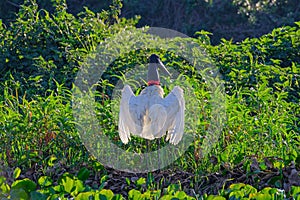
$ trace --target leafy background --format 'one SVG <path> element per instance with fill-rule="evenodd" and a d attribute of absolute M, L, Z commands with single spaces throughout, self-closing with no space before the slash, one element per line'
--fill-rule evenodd
<path fill-rule="evenodd" d="M 240 41 L 248 37 L 257 37 L 272 31 L 273 28 L 285 25 L 293 25 L 294 22 L 300 20 L 300 6 L 298 2 L 293 0 L 183 0 L 165 0 L 161 1 L 157 0 L 124 0 L 120 16 L 127 18 L 131 18 L 137 15 L 142 16 L 137 25 L 139 27 L 147 25 L 168 28 L 182 32 L 190 36 L 194 36 L 195 32 L 201 30 L 205 30 L 213 33 L 211 40 L 213 44 L 218 44 L 221 38 L 226 38 L 227 40 Z M 83 7 L 87 7 L 94 12 L 100 12 L 109 8 L 113 1 L 111 0 L 66 0 L 68 12 L 75 15 L 83 11 Z M 0 17 L 6 24 L 16 19 L 15 13 L 19 10 L 21 5 L 23 4 L 23 0 L 5 0 L 0 2 Z M 52 13 L 55 11 L 52 5 L 53 1 L 47 1 L 37 0 L 40 9 L 45 9 Z"/>
<path fill-rule="evenodd" d="M 22 198 L 27 199 L 68 198 L 85 199 L 90 196 L 94 198 L 168 199 L 173 198 L 181 199 L 198 198 L 207 199 L 242 198 L 257 199 L 292 198 L 299 199 L 300 135 L 299 83 L 300 77 L 300 39 L 299 4 L 294 1 L 172 1 L 155 2 L 151 1 L 105 1 L 67 2 L 63 0 L 45 1 L 28 0 L 23 2 L 13 1 L 1 1 L 0 42 L 0 111 L 0 162 L 1 166 L 0 183 L 0 197 L 14 199 Z M 225 85 L 227 121 L 222 132 L 221 138 L 208 157 L 203 157 L 201 146 L 207 130 L 210 113 L 210 96 L 203 80 L 195 74 L 193 66 L 177 56 L 163 51 L 156 52 L 167 66 L 186 73 L 196 90 L 195 94 L 199 102 L 200 110 L 199 117 L 201 121 L 193 143 L 185 154 L 168 168 L 148 174 L 133 174 L 116 171 L 105 167 L 89 154 L 81 142 L 76 129 L 72 113 L 71 96 L 72 83 L 86 56 L 95 49 L 99 43 L 123 30 L 133 30 L 143 25 L 160 26 L 175 29 L 193 36 L 195 41 L 205 48 L 222 74 Z M 116 80 L 115 74 L 119 75 L 124 70 L 124 66 L 133 67 L 138 63 L 145 63 L 147 50 L 127 53 L 115 61 L 104 77 L 106 81 L 99 82 L 99 101 L 97 105 L 98 116 L 106 127 L 106 134 L 119 146 L 129 151 L 142 152 L 146 150 L 146 141 L 135 137 L 127 146 L 121 144 L 115 127 L 110 125 L 112 121 L 110 91 Z M 157 142 L 151 142 L 151 150 L 157 149 Z M 162 19 L 158 21 L 157 12 L 161 13 Z M 133 16 L 140 13 L 141 17 Z"/>

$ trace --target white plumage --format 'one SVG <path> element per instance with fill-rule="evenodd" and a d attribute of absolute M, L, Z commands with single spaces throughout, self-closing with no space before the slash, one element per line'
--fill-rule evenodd
<path fill-rule="evenodd" d="M 171 92 L 164 98 L 164 92 L 159 84 L 156 84 L 148 86 L 142 90 L 140 95 L 135 96 L 129 85 L 125 85 L 123 89 L 120 105 L 119 122 L 119 135 L 123 143 L 127 144 L 130 139 L 130 134 L 135 135 L 150 140 L 161 137 L 167 134 L 166 138 L 170 143 L 175 145 L 179 143 L 182 138 L 184 130 L 184 117 L 185 103 L 183 95 L 183 91 L 179 86 L 175 86 Z M 154 80 L 147 80 L 149 85 L 149 82 Z M 155 68 L 156 72 L 158 67 L 154 67 Z M 148 79 L 149 79 L 149 72 L 148 74 Z M 153 81 L 159 81 L 159 77 L 158 80 Z"/>

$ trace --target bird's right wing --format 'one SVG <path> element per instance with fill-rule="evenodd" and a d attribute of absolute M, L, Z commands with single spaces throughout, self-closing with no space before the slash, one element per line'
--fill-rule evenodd
<path fill-rule="evenodd" d="M 119 128 L 119 134 L 121 141 L 125 144 L 127 144 L 130 139 L 130 132 L 136 131 L 135 130 L 134 125 L 135 125 L 134 121 L 132 119 L 130 113 L 130 99 L 133 97 L 135 97 L 129 85 L 125 85 L 122 91 L 122 95 L 120 104 L 119 121 L 118 130 Z"/>

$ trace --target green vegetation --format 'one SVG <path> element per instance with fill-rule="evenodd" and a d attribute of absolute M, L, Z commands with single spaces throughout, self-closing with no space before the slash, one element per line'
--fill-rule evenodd
<path fill-rule="evenodd" d="M 89 171 L 84 168 L 79 171 L 77 176 L 67 173 L 64 174 L 59 178 L 58 183 L 54 185 L 51 177 L 46 176 L 42 176 L 38 178 L 37 184 L 28 178 L 16 180 L 10 185 L 7 184 L 4 177 L 0 177 L 0 188 L 2 192 L 0 195 L 1 199 L 30 199 L 35 200 L 58 199 L 65 199 L 74 198 L 75 200 L 96 199 L 94 200 L 103 199 L 116 200 L 125 198 L 134 200 L 137 199 L 145 200 L 150 199 L 160 199 L 167 200 L 171 199 L 190 200 L 197 199 L 206 200 L 241 199 L 239 198 L 248 199 L 264 200 L 269 199 L 281 199 L 288 198 L 299 199 L 300 195 L 300 186 L 292 186 L 291 190 L 288 192 L 274 188 L 266 187 L 259 191 L 255 188 L 253 186 L 241 183 L 233 184 L 227 189 L 221 189 L 218 195 L 208 195 L 206 194 L 202 196 L 197 195 L 194 197 L 187 195 L 182 189 L 180 184 L 172 184 L 165 188 L 157 189 L 152 188 L 144 178 L 139 179 L 133 183 L 137 188 L 142 187 L 144 188 L 139 190 L 131 189 L 125 197 L 120 194 L 114 194 L 110 189 L 103 189 L 104 180 L 99 188 L 95 189 L 88 186 L 84 185 L 84 181 L 88 178 Z M 16 168 L 13 174 L 13 178 L 17 179 L 21 172 L 19 168 Z M 130 181 L 128 183 L 130 186 Z"/>
<path fill-rule="evenodd" d="M 112 123 L 111 102 L 111 88 L 123 71 L 140 63 L 145 63 L 147 55 L 150 51 L 159 54 L 167 66 L 184 73 L 195 89 L 201 112 L 199 117 L 201 122 L 194 142 L 183 156 L 166 169 L 169 173 L 175 173 L 179 170 L 193 175 L 176 181 L 156 180 L 150 172 L 146 177 L 132 180 L 125 177 L 124 194 L 107 189 L 112 172 L 103 166 L 91 155 L 82 144 L 75 126 L 72 110 L 72 83 L 82 63 L 92 51 L 96 49 L 98 44 L 124 30 L 134 30 L 139 18 L 127 19 L 120 17 L 121 2 L 115 0 L 110 7 L 100 13 L 95 13 L 87 8 L 76 16 L 67 12 L 64 0 L 57 0 L 53 3 L 54 7 L 53 15 L 43 9 L 39 9 L 35 1 L 27 1 L 21 8 L 15 21 L 8 26 L 0 23 L 0 121 L 0 198 L 48 199 L 65 198 L 85 199 L 91 195 L 96 199 L 121 199 L 122 197 L 148 199 L 169 199 L 173 197 L 179 199 L 199 198 L 206 199 L 242 198 L 265 199 L 300 198 L 299 184 L 300 152 L 300 85 L 300 23 L 275 29 L 270 33 L 259 38 L 247 39 L 239 43 L 233 43 L 224 39 L 216 47 L 210 44 L 209 33 L 204 31 L 198 32 L 193 40 L 206 49 L 222 75 L 225 84 L 227 120 L 224 125 L 221 138 L 207 157 L 202 156 L 201 145 L 205 136 L 211 114 L 210 110 L 209 93 L 201 76 L 197 75 L 193 66 L 172 53 L 151 49 L 129 52 L 120 56 L 101 78 L 107 80 L 99 83 L 99 101 L 97 105 L 98 116 L 107 129 L 106 133 L 114 143 L 127 150 L 137 152 L 145 150 L 145 140 L 135 138 L 127 145 L 121 144 L 115 127 Z M 203 192 L 203 179 L 211 179 L 210 175 L 215 173 L 225 177 L 218 191 L 210 190 Z M 157 145 L 152 142 L 151 149 L 157 149 Z M 95 176 L 95 186 L 89 180 Z M 235 177 L 241 172 L 244 177 Z M 251 185 L 245 184 L 248 180 Z"/>
<path fill-rule="evenodd" d="M 210 36 L 213 44 L 219 44 L 221 38 L 225 38 L 229 41 L 232 37 L 234 41 L 241 41 L 246 38 L 258 37 L 271 31 L 277 27 L 291 25 L 300 20 L 300 4 L 295 0 L 183 0 L 122 0 L 123 4 L 121 16 L 127 18 L 131 18 L 137 15 L 141 16 L 138 25 L 140 27 L 147 25 L 154 27 L 163 27 L 179 31 L 193 37 L 195 32 L 200 30 L 204 30 L 214 33 Z M 75 15 L 81 12 L 87 7 L 94 12 L 100 12 L 109 8 L 114 0 L 67 0 L 67 8 L 69 12 Z M 0 17 L 6 24 L 16 19 L 15 13 L 19 10 L 24 0 L 4 0 L 0 2 Z M 45 9 L 54 14 L 54 9 L 51 1 L 36 0 L 40 9 Z"/>

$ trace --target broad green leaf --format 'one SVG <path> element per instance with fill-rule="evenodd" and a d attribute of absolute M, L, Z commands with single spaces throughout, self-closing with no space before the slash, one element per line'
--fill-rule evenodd
<path fill-rule="evenodd" d="M 132 199 L 133 200 L 142 198 L 141 197 L 141 192 L 137 190 L 133 189 L 129 191 L 128 194 L 128 199 Z"/>
<path fill-rule="evenodd" d="M 251 194 L 250 193 L 249 198 L 259 200 L 272 200 L 273 199 L 271 195 L 269 194 L 255 193 L 257 194 Z"/>
<path fill-rule="evenodd" d="M 178 191 L 174 194 L 174 198 L 175 197 L 179 199 L 183 199 L 187 197 L 186 193 L 183 191 Z"/>
<path fill-rule="evenodd" d="M 163 196 L 159 199 L 162 200 L 172 200 L 173 198 L 173 196 L 169 194 Z M 134 200 L 135 200 L 135 199 L 134 198 Z"/>
<path fill-rule="evenodd" d="M 95 193 L 96 192 L 90 191 L 88 192 L 83 192 L 79 194 L 75 197 L 75 200 L 86 200 L 92 198 L 90 197 L 94 197 Z"/>
<path fill-rule="evenodd" d="M 110 200 L 114 197 L 114 193 L 110 190 L 104 189 L 100 191 L 99 194 L 100 200 Z"/>
<path fill-rule="evenodd" d="M 64 191 L 68 193 L 71 193 L 74 189 L 74 187 L 75 181 L 71 178 L 67 176 L 66 176 L 61 179 L 61 183 L 64 188 Z"/>
<path fill-rule="evenodd" d="M 237 184 L 232 184 L 228 187 L 232 190 L 238 190 L 246 185 L 243 183 L 235 183 Z"/>
<path fill-rule="evenodd" d="M 31 180 L 27 178 L 21 180 L 17 180 L 12 184 L 11 189 L 23 189 L 25 192 L 30 193 L 30 192 L 35 190 L 37 185 L 36 184 L 36 183 Z"/>
<path fill-rule="evenodd" d="M 265 188 L 260 191 L 260 193 L 267 194 L 271 194 L 272 195 L 277 193 L 279 191 L 275 188 L 267 187 Z"/>
<path fill-rule="evenodd" d="M 13 188 L 15 189 L 11 189 L 10 194 L 10 198 L 16 200 L 28 200 L 30 199 L 28 194 L 27 191 L 26 193 L 24 189 L 20 188 Z"/>
<path fill-rule="evenodd" d="M 208 200 L 226 200 L 226 198 L 221 196 L 210 195 L 205 199 Z"/>
<path fill-rule="evenodd" d="M 72 195 L 76 195 L 80 192 L 84 191 L 85 189 L 85 187 L 82 181 L 80 180 L 75 180 L 74 186 L 75 188 L 72 194 Z"/>
<path fill-rule="evenodd" d="M 231 192 L 230 191 L 229 197 L 233 197 L 237 199 L 239 198 L 243 198 L 245 195 L 245 194 L 243 191 L 239 190 L 235 190 Z"/>
<path fill-rule="evenodd" d="M 87 168 L 83 167 L 85 168 L 81 168 L 79 171 L 77 176 L 78 178 L 79 179 L 83 181 L 87 180 L 89 178 L 90 172 Z"/>
<path fill-rule="evenodd" d="M 47 196 L 36 191 L 32 191 L 31 193 L 30 191 L 30 200 L 46 200 L 47 198 Z"/>

